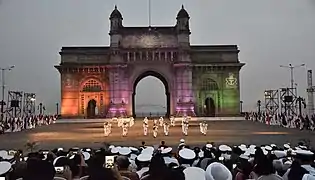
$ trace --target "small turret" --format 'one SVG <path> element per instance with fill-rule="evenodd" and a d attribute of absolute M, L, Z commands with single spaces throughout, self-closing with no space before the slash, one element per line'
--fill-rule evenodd
<path fill-rule="evenodd" d="M 190 34 L 189 21 L 190 18 L 188 13 L 185 9 L 183 5 L 182 6 L 182 7 L 178 13 L 177 16 L 177 22 L 176 26 L 178 33 L 183 33 Z"/>
<path fill-rule="evenodd" d="M 111 14 L 110 15 L 110 34 L 114 34 L 118 32 L 119 28 L 123 27 L 122 26 L 122 22 L 123 18 L 122 15 L 119 10 L 118 11 L 116 4 L 115 7 Z"/>

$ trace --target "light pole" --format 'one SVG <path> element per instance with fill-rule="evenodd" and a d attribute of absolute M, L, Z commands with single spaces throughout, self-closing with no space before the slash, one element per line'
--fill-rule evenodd
<path fill-rule="evenodd" d="M 290 77 L 291 88 L 293 92 L 294 86 L 294 69 L 297 68 L 305 66 L 305 65 L 304 63 L 299 65 L 292 65 L 291 63 L 287 66 L 283 65 L 279 65 L 281 66 L 279 67 L 286 68 L 290 69 L 290 73 L 291 79 Z"/>
<path fill-rule="evenodd" d="M 2 94 L 1 109 L 1 121 L 3 121 L 4 117 L 4 109 L 5 103 L 4 99 L 5 93 L 5 73 L 6 71 L 10 71 L 16 66 L 11 66 L 4 68 L 0 68 L 1 72 L 2 86 Z"/>
<path fill-rule="evenodd" d="M 240 112 L 242 115 L 243 111 L 243 101 L 240 101 Z"/>

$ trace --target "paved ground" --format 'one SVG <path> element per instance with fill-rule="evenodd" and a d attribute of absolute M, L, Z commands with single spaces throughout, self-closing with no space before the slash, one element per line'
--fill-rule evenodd
<path fill-rule="evenodd" d="M 225 143 L 230 145 L 243 143 L 250 144 L 262 144 L 273 143 L 281 145 L 287 142 L 294 144 L 303 139 L 315 140 L 315 132 L 305 131 L 301 131 L 294 129 L 287 129 L 276 126 L 269 126 L 254 122 L 246 121 L 209 121 L 208 132 L 206 136 L 201 135 L 199 131 L 199 127 L 197 123 L 190 123 L 189 132 L 188 136 L 183 136 L 181 132 L 180 122 L 177 122 L 177 127 L 171 127 L 169 136 L 165 137 L 162 133 L 162 128 L 159 128 L 159 133 L 158 137 L 154 139 L 151 132 L 147 137 L 143 136 L 142 121 L 136 121 L 135 125 L 129 130 L 128 137 L 121 137 L 121 130 L 115 123 L 112 131 L 113 133 L 108 137 L 103 137 L 103 123 L 65 123 L 55 124 L 21 132 L 11 133 L 0 135 L 0 149 L 14 149 L 19 148 L 23 149 L 27 141 L 35 142 L 35 141 L 39 143 L 40 148 L 49 148 L 62 147 L 67 148 L 76 146 L 83 147 L 100 147 L 105 142 L 119 145 L 136 146 L 140 145 L 141 141 L 145 141 L 149 144 L 153 145 L 158 144 L 161 140 L 165 140 L 168 144 L 173 146 L 178 145 L 179 139 L 184 138 L 190 145 L 202 145 L 208 141 L 218 143 L 220 144 Z M 150 127 L 152 127 L 152 122 L 149 123 Z M 314 147 L 314 142 L 311 142 Z"/>

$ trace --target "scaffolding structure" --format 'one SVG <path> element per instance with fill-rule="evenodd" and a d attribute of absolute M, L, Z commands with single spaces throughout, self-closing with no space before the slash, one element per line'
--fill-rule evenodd
<path fill-rule="evenodd" d="M 17 117 L 21 117 L 22 113 L 22 106 L 23 92 L 21 91 L 9 91 L 8 94 L 8 104 L 6 112 L 7 116 L 8 117 L 12 118 Z"/>
<path fill-rule="evenodd" d="M 295 88 L 281 88 L 280 91 L 280 100 L 281 110 L 280 112 L 287 115 L 297 115 L 298 113 L 297 102 L 297 98 L 296 93 L 297 89 Z"/>
<path fill-rule="evenodd" d="M 315 113 L 314 104 L 314 98 L 315 86 L 313 86 L 312 81 L 312 70 L 308 70 L 307 75 L 307 87 L 308 85 L 307 89 L 308 103 L 307 102 L 308 115 L 313 115 Z"/>
<path fill-rule="evenodd" d="M 273 115 L 278 113 L 280 105 L 279 107 L 279 90 L 265 90 L 264 94 L 265 104 L 265 109 L 266 113 L 270 114 L 268 115 Z"/>
<path fill-rule="evenodd" d="M 35 101 L 36 99 L 36 94 L 34 93 L 24 93 L 23 108 L 23 112 L 24 116 L 34 116 L 36 112 L 35 113 L 36 109 Z"/>

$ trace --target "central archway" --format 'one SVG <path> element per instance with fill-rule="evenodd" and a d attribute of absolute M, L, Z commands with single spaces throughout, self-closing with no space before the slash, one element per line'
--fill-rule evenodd
<path fill-rule="evenodd" d="M 205 110 L 205 113 L 206 117 L 215 117 L 215 105 L 214 101 L 211 97 L 207 97 L 205 100 L 204 106 Z"/>
<path fill-rule="evenodd" d="M 87 111 L 87 118 L 95 118 L 96 116 L 96 101 L 93 99 L 88 102 Z"/>
<path fill-rule="evenodd" d="M 132 103 L 132 112 L 134 119 L 136 116 L 136 106 L 135 102 L 136 88 L 139 82 L 144 78 L 150 76 L 154 77 L 158 79 L 164 84 L 166 97 L 166 117 L 169 117 L 170 115 L 170 93 L 169 86 L 167 81 L 161 74 L 154 71 L 146 71 L 138 76 L 134 82 L 133 86 Z M 153 95 L 154 95 L 153 91 L 152 94 Z M 148 103 L 150 103 L 149 101 Z"/>

